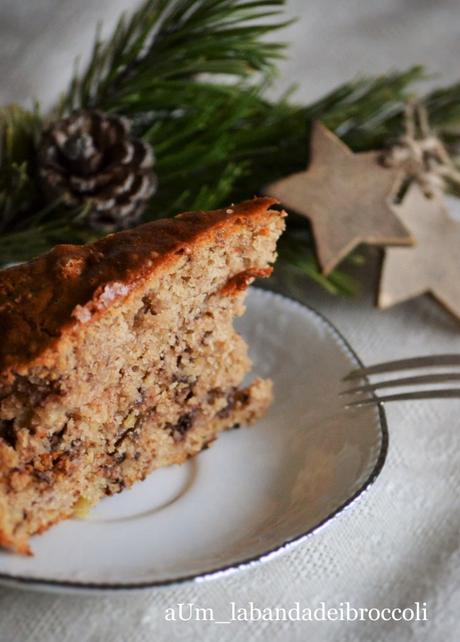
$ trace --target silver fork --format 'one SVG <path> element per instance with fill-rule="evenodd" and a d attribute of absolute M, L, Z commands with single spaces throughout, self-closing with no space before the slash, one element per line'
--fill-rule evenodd
<path fill-rule="evenodd" d="M 342 396 L 357 395 L 365 395 L 359 399 L 345 403 L 347 407 L 365 406 L 381 402 L 387 402 L 428 399 L 449 399 L 460 398 L 460 387 L 454 387 L 413 390 L 408 392 L 396 392 L 379 396 L 374 393 L 379 390 L 391 388 L 422 386 L 460 382 L 460 373 L 455 371 L 449 372 L 436 372 L 425 374 L 398 377 L 374 383 L 369 382 L 368 376 L 402 372 L 408 370 L 460 366 L 460 354 L 441 354 L 435 355 L 395 360 L 353 370 L 344 377 L 343 381 L 352 385 L 341 393 Z M 358 379 L 365 379 L 365 383 L 358 384 Z"/>

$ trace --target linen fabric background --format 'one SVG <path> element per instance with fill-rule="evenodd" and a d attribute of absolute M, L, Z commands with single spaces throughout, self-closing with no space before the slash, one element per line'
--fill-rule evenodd
<path fill-rule="evenodd" d="M 390 448 L 386 466 L 374 486 L 359 502 L 307 542 L 265 564 L 221 579 L 149 592 L 103 597 L 44 594 L 0 588 L 0 642 L 140 642 L 170 640 L 240 642 L 263 639 L 295 641 L 390 642 L 453 642 L 460 639 L 460 492 L 459 402 L 430 402 L 389 406 L 387 412 L 390 434 Z M 457 0 L 318 0 L 314 1 L 288 0 L 288 13 L 301 18 L 283 36 L 291 42 L 290 57 L 283 65 L 277 91 L 299 82 L 298 99 L 311 100 L 360 73 L 377 73 L 421 62 L 442 75 L 436 81 L 450 82 L 460 78 L 458 63 L 460 4 Z M 37 96 L 46 107 L 66 85 L 75 55 L 89 51 L 96 21 L 102 19 L 107 29 L 112 26 L 122 9 L 135 6 L 130 0 L 0 0 L 0 101 L 29 103 Z M 378 260 L 370 260 L 360 300 L 333 299 L 307 282 L 297 282 L 299 295 L 326 315 L 337 325 L 366 363 L 427 353 L 460 352 L 460 325 L 426 296 L 383 313 L 372 308 Z M 165 609 L 180 602 L 194 602 L 197 606 L 213 608 L 217 617 L 227 615 L 230 600 L 243 605 L 252 600 L 258 607 L 293 606 L 296 601 L 313 609 L 325 601 L 330 608 L 348 600 L 354 607 L 407 607 L 416 601 L 427 602 L 429 622 L 393 622 L 235 623 L 220 626 L 211 622 L 165 622 Z"/>

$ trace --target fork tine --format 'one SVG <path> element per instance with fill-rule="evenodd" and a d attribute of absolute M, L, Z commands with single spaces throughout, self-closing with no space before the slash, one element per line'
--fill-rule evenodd
<path fill-rule="evenodd" d="M 448 366 L 460 366 L 460 354 L 441 354 L 435 355 L 395 360 L 373 365 L 368 367 L 360 368 L 353 370 L 344 377 L 342 381 L 347 381 L 369 375 L 409 369 L 425 367 Z"/>
<path fill-rule="evenodd" d="M 434 374 L 420 375 L 395 379 L 374 383 L 369 383 L 347 389 L 340 393 L 341 396 L 373 391 L 384 388 L 401 387 L 412 385 L 428 384 L 445 383 L 449 382 L 460 381 L 460 373 L 436 373 Z"/>
<path fill-rule="evenodd" d="M 389 402 L 411 400 L 444 399 L 453 399 L 460 398 L 460 388 L 455 388 L 453 389 L 443 389 L 420 391 L 416 391 L 405 393 L 401 393 L 383 396 L 379 397 L 375 396 L 352 402 L 346 404 L 346 408 L 358 407 L 372 405 L 383 402 Z"/>

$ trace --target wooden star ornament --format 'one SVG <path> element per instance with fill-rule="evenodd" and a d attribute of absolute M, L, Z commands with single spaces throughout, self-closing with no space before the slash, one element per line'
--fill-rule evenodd
<path fill-rule="evenodd" d="M 449 217 L 446 206 L 440 193 L 432 198 L 425 196 L 417 183 L 413 183 L 398 210 L 400 216 L 417 241 L 414 248 L 393 248 L 386 250 L 381 278 L 378 302 L 379 307 L 385 308 L 429 292 L 460 321 L 460 223 Z"/>
<path fill-rule="evenodd" d="M 264 189 L 265 193 L 278 199 L 288 208 L 310 220 L 320 267 L 325 274 L 330 273 L 336 265 L 360 243 L 379 245 L 411 245 L 413 240 L 390 206 L 402 178 L 400 170 L 383 167 L 378 161 L 378 152 L 354 153 L 336 136 L 320 123 L 315 122 L 312 129 L 310 163 L 307 169 L 270 184 Z"/>

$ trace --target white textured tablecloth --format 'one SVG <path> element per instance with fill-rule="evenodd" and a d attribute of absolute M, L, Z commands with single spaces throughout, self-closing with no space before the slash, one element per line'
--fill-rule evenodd
<path fill-rule="evenodd" d="M 95 597 L 62 596 L 0 589 L 0 642 L 135 642 L 170 640 L 218 640 L 234 642 L 263 639 L 295 641 L 405 641 L 454 642 L 460 638 L 460 449 L 459 403 L 438 401 L 388 407 L 390 450 L 384 471 L 363 500 L 303 545 L 267 564 L 211 582 L 125 596 Z M 292 59 L 285 63 L 281 86 L 296 81 L 302 83 L 299 95 L 305 99 L 313 98 L 359 72 L 374 72 L 423 62 L 450 82 L 460 76 L 458 62 L 460 3 L 456 0 L 319 0 L 313 1 L 290 0 L 290 13 L 303 16 L 292 29 Z M 90 43 L 95 20 L 103 17 L 107 26 L 113 23 L 121 8 L 134 5 L 128 0 L 32 0 L 1 0 L 0 38 L 1 102 L 39 96 L 46 105 L 66 82 L 73 57 Z M 366 362 L 430 352 L 460 351 L 460 326 L 426 297 L 383 313 L 370 306 L 375 276 L 371 262 L 363 297 L 358 301 L 332 298 L 310 285 L 300 284 L 305 300 L 327 315 L 339 328 Z M 266 622 L 220 625 L 210 622 L 165 622 L 165 609 L 180 602 L 193 602 L 198 606 L 213 608 L 217 617 L 227 616 L 230 600 L 243 605 L 251 601 L 260 607 L 291 606 L 297 601 L 312 609 L 324 601 L 331 607 L 347 601 L 357 607 L 406 607 L 416 601 L 427 602 L 429 622 L 302 622 Z"/>

